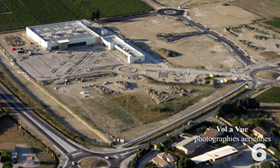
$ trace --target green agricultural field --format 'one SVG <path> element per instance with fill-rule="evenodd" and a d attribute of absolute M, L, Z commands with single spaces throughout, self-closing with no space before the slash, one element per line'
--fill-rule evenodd
<path fill-rule="evenodd" d="M 270 20 L 264 21 L 265 24 L 278 28 L 280 28 L 280 18 L 279 17 L 275 17 Z"/>
<path fill-rule="evenodd" d="M 4 14 L 0 13 L 0 31 L 24 28 L 28 26 L 59 22 L 80 19 L 89 19 L 93 10 L 99 9 L 101 17 L 111 17 L 144 12 L 151 10 L 151 8 L 139 0 L 108 0 L 104 1 L 100 0 L 81 0 L 77 1 L 73 0 L 15 0 L 1 0 L 2 4 L 0 2 L 0 11 L 4 10 L 4 6 L 10 10 L 11 14 Z"/>
<path fill-rule="evenodd" d="M 0 1 L 0 13 L 2 13 L 9 12 L 9 11 L 5 5 Z"/>
<path fill-rule="evenodd" d="M 263 93 L 257 96 L 256 98 L 261 102 L 269 102 L 280 103 L 280 87 L 273 87 Z"/>

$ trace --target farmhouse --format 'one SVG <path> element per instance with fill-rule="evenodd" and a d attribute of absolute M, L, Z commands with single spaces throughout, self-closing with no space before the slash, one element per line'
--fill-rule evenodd
<path fill-rule="evenodd" d="M 195 157 L 191 158 L 191 160 L 195 162 L 198 165 L 207 165 L 210 163 L 214 165 L 218 165 L 232 160 L 236 159 L 240 154 L 237 149 L 231 146 L 226 146 L 219 148 Z"/>
<path fill-rule="evenodd" d="M 90 23 L 85 20 L 77 20 L 73 21 L 55 23 L 51 24 L 26 27 L 26 33 L 28 37 L 29 37 L 42 47 L 48 50 L 64 50 L 70 47 L 87 45 L 98 44 L 100 43 L 107 47 L 110 50 L 116 50 L 126 57 L 128 63 L 140 62 L 145 61 L 145 55 L 137 48 L 133 46 L 128 42 L 111 32 L 95 23 L 94 22 L 95 27 L 90 27 Z M 91 30 L 95 28 L 95 31 Z"/>
<path fill-rule="evenodd" d="M 153 162 L 155 164 L 156 164 L 157 167 L 164 168 L 174 168 L 177 160 L 178 159 L 170 154 L 168 154 L 164 152 L 162 153 L 160 153 L 150 161 Z"/>

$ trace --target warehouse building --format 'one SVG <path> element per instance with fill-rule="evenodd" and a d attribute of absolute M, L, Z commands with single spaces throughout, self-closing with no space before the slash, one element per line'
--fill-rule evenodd
<path fill-rule="evenodd" d="M 37 43 L 41 46 L 47 50 L 59 49 L 62 50 L 66 49 L 69 47 L 84 45 L 90 45 L 95 43 L 99 43 L 100 36 L 89 28 L 90 24 L 88 21 L 84 20 L 74 20 L 76 21 L 71 21 L 51 24 L 35 26 L 30 27 L 26 27 L 26 34 Z"/>
<path fill-rule="evenodd" d="M 74 20 L 76 21 L 71 21 L 51 24 L 43 25 L 36 26 L 26 27 L 26 33 L 28 37 L 29 37 L 42 47 L 48 50 L 64 50 L 70 47 L 78 46 L 95 44 L 100 43 L 107 47 L 110 50 L 115 50 L 119 51 L 122 55 L 126 57 L 128 63 L 132 63 L 141 62 L 145 61 L 145 55 L 137 48 L 125 40 L 119 37 L 113 33 L 95 23 L 93 24 L 97 30 L 102 32 L 99 34 L 91 29 L 90 28 L 90 23 L 85 20 Z"/>
<path fill-rule="evenodd" d="M 236 159 L 240 154 L 237 149 L 231 146 L 226 146 L 219 148 L 195 157 L 191 158 L 191 160 L 195 162 L 198 165 L 207 165 L 210 163 L 214 165 L 218 165 L 232 160 Z"/>

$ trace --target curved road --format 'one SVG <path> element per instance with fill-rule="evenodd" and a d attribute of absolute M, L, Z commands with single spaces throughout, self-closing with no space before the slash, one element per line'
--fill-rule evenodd
<path fill-rule="evenodd" d="M 162 15 L 174 16 L 175 17 L 184 23 L 185 22 L 186 24 L 186 22 L 190 25 L 197 28 L 197 29 L 206 34 L 212 35 L 212 36 L 216 38 L 217 41 L 222 42 L 229 46 L 239 57 L 242 61 L 242 63 L 246 65 L 250 65 L 254 64 L 251 60 L 249 56 L 247 56 L 239 46 L 225 37 L 223 36 L 221 36 L 217 33 L 205 27 L 199 23 L 189 18 L 184 16 L 185 11 L 184 10 L 180 10 L 169 8 L 165 8 L 167 9 L 162 9 L 158 10 L 158 13 Z M 173 41 L 169 38 L 169 41 Z M 174 11 L 173 13 L 170 11 Z M 176 38 L 176 36 L 173 37 Z"/>
<path fill-rule="evenodd" d="M 137 147 L 127 149 L 119 151 L 115 149 L 107 149 L 95 148 L 99 151 L 92 151 L 83 146 L 76 143 L 72 141 L 63 135 L 58 131 L 39 117 L 31 110 L 22 103 L 0 83 L 0 94 L 1 106 L 8 110 L 9 113 L 22 122 L 27 123 L 29 129 L 30 129 L 44 140 L 62 155 L 66 157 L 63 159 L 63 167 L 79 167 L 71 165 L 73 160 L 76 163 L 83 158 L 90 157 L 98 157 L 103 158 L 107 155 L 110 159 L 108 160 L 112 166 L 110 167 L 119 167 L 122 161 L 131 155 L 137 152 Z"/>

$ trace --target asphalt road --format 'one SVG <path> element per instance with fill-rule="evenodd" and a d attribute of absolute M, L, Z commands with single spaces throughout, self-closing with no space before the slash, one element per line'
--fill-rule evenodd
<path fill-rule="evenodd" d="M 184 16 L 185 11 L 183 10 L 179 10 L 168 8 L 164 9 L 158 10 L 158 13 L 162 15 L 164 15 L 173 16 L 184 23 L 188 22 L 188 25 L 198 28 L 198 30 L 199 30 L 205 34 L 207 34 L 211 35 L 217 39 L 217 41 L 222 42 L 223 42 L 229 46 L 240 58 L 241 59 L 243 64 L 248 65 L 252 65 L 253 63 L 250 58 L 249 56 L 245 55 L 245 54 L 239 47 L 239 46 L 225 37 L 223 36 L 221 36 L 217 33 L 204 26 L 199 23 L 194 21 L 189 18 Z M 170 37 L 172 36 L 168 37 L 168 41 L 173 42 L 171 41 L 176 41 L 177 38 L 178 40 L 178 36 L 176 36 Z M 174 11 L 173 13 L 170 11 Z"/>
<path fill-rule="evenodd" d="M 175 35 L 169 34 L 160 34 L 158 37 L 162 38 L 168 42 L 174 42 L 179 40 L 183 38 L 194 36 L 198 35 L 207 34 L 204 32 L 194 32 L 192 33 L 188 33 Z"/>
<path fill-rule="evenodd" d="M 76 163 L 84 158 L 90 157 L 94 157 L 105 158 L 105 156 L 108 156 L 111 167 L 120 167 L 121 162 L 129 156 L 137 152 L 137 147 L 127 149 L 119 151 L 115 149 L 102 149 L 94 148 L 98 151 L 92 151 L 85 147 L 74 142 L 73 142 L 63 135 L 49 124 L 39 117 L 28 107 L 27 107 L 21 102 L 0 83 L 0 92 L 1 106 L 5 108 L 12 114 L 16 113 L 20 116 L 19 119 L 23 120 L 33 127 L 29 127 L 29 129 L 36 133 L 40 132 L 38 136 L 46 141 L 55 149 L 62 155 L 66 156 L 66 160 L 64 160 L 63 167 L 78 167 L 77 165 L 73 166 L 72 161 Z"/>

